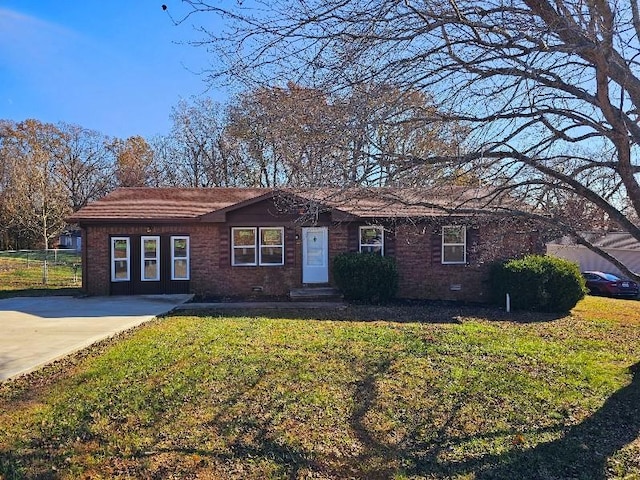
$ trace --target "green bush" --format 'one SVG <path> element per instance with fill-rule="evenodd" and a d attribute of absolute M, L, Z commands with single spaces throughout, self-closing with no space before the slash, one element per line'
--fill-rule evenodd
<path fill-rule="evenodd" d="M 336 285 L 342 292 L 346 299 L 374 303 L 384 303 L 395 296 L 398 286 L 398 275 L 395 260 L 391 258 L 369 253 L 342 253 L 335 257 L 333 263 L 333 272 Z"/>
<path fill-rule="evenodd" d="M 530 255 L 521 259 L 511 260 L 505 263 L 494 265 L 490 273 L 491 292 L 494 303 L 504 305 L 506 292 L 510 295 L 512 309 L 535 310 L 551 312 L 566 312 L 572 309 L 586 293 L 586 286 L 577 264 L 560 258 L 536 255 Z"/>

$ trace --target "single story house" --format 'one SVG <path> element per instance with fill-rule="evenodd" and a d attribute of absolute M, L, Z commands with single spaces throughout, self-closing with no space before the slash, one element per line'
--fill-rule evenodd
<path fill-rule="evenodd" d="M 485 205 L 479 190 L 467 187 L 448 187 L 434 190 L 404 188 L 310 189 L 216 188 L 120 188 L 81 209 L 68 219 L 81 227 L 83 250 L 83 289 L 90 295 L 193 293 L 205 296 L 225 296 L 286 295 L 294 288 L 332 285 L 331 260 L 340 252 L 366 252 L 395 257 L 399 273 L 399 294 L 401 298 L 483 301 L 488 298 L 487 271 L 492 262 L 543 250 L 537 230 L 516 216 L 499 214 Z M 448 210 L 453 203 L 465 209 Z"/>
<path fill-rule="evenodd" d="M 609 261 L 584 246 L 576 244 L 575 240 L 570 237 L 562 237 L 547 244 L 547 254 L 568 260 L 577 263 L 582 271 L 596 271 L 609 272 L 626 278 L 625 274 Z M 640 273 L 640 243 L 630 234 L 626 232 L 583 232 L 582 234 L 593 244 L 619 260 L 633 272 Z"/>

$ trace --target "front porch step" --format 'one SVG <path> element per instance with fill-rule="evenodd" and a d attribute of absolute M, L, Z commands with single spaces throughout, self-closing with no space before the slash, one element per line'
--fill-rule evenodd
<path fill-rule="evenodd" d="M 343 297 L 339 290 L 331 287 L 304 287 L 302 288 L 290 290 L 289 295 L 291 301 L 335 301 L 342 300 Z"/>

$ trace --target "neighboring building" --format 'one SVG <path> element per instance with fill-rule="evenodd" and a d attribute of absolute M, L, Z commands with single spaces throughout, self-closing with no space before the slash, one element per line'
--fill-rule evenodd
<path fill-rule="evenodd" d="M 80 229 L 65 229 L 61 234 L 59 238 L 58 247 L 64 249 L 71 249 L 79 253 L 82 249 L 82 237 Z"/>
<path fill-rule="evenodd" d="M 577 263 L 582 271 L 596 271 L 609 272 L 627 278 L 624 274 L 615 266 L 607 260 L 583 246 L 578 244 L 571 237 L 564 237 L 547 244 L 547 253 Z M 590 233 L 586 232 L 585 236 L 587 240 L 619 260 L 633 272 L 640 273 L 640 243 L 627 232 Z"/>
<path fill-rule="evenodd" d="M 479 200 L 480 190 L 463 187 L 451 187 L 437 191 L 399 188 L 278 190 L 249 188 L 173 189 L 121 188 L 79 210 L 68 221 L 80 224 L 83 236 L 83 287 L 89 295 L 171 293 L 194 293 L 206 296 L 284 295 L 299 287 L 332 284 L 331 261 L 340 252 L 359 251 L 391 256 L 396 259 L 400 278 L 399 296 L 405 298 L 481 301 L 488 299 L 487 272 L 491 262 L 542 250 L 537 231 L 515 217 L 494 214 Z M 474 215 L 442 210 L 443 206 L 462 203 L 467 211 L 482 212 Z"/>

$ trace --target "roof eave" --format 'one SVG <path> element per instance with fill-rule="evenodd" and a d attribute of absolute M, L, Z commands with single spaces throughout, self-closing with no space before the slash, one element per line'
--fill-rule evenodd
<path fill-rule="evenodd" d="M 131 218 L 106 217 L 98 218 L 77 218 L 69 217 L 66 222 L 72 224 L 86 225 L 109 224 L 128 224 L 132 225 L 137 224 L 164 224 L 187 223 L 197 223 L 201 222 L 200 217 L 165 217 Z"/>

